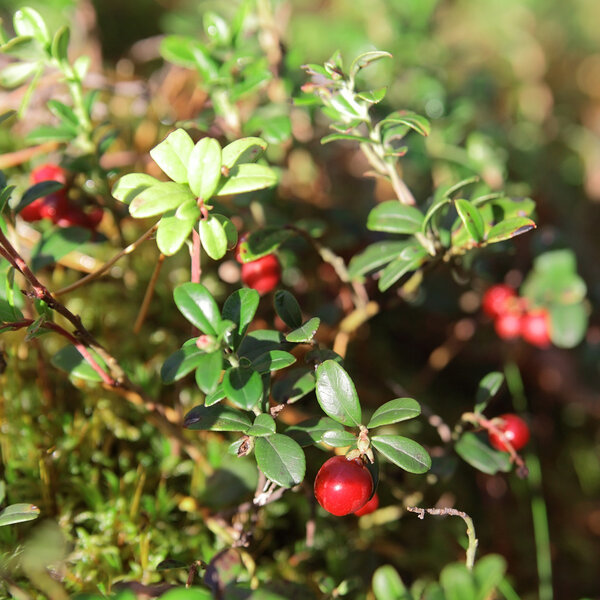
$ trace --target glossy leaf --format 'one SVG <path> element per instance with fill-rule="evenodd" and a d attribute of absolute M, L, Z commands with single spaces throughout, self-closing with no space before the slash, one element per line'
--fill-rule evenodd
<path fill-rule="evenodd" d="M 271 187 L 277 184 L 277 175 L 271 168 L 263 165 L 249 163 L 247 164 L 236 164 L 229 172 L 228 177 L 223 177 L 214 195 L 219 196 L 223 196 L 249 192 Z"/>
<path fill-rule="evenodd" d="M 166 256 L 171 256 L 177 253 L 188 238 L 200 215 L 200 212 L 195 202 L 192 200 L 183 204 L 176 210 L 172 210 L 165 213 L 159 222 L 156 237 L 157 246 L 162 253 Z"/>
<path fill-rule="evenodd" d="M 279 290 L 275 293 L 274 302 L 274 307 L 277 314 L 285 324 L 292 328 L 299 328 L 302 324 L 302 313 L 299 305 L 295 297 L 291 293 L 286 290 Z"/>
<path fill-rule="evenodd" d="M 535 222 L 528 218 L 522 217 L 517 217 L 499 223 L 490 229 L 485 240 L 489 244 L 504 241 L 528 232 L 536 228 Z"/>
<path fill-rule="evenodd" d="M 288 352 L 281 350 L 271 350 L 259 356 L 254 360 L 252 365 L 254 369 L 260 373 L 265 373 L 279 370 L 287 367 L 296 362 L 296 358 Z"/>
<path fill-rule="evenodd" d="M 221 322 L 221 318 L 219 312 L 216 302 L 208 290 L 202 284 L 198 283 L 187 282 L 176 287 L 173 294 L 175 303 L 180 311 L 186 319 L 204 333 L 216 336 Z"/>
<path fill-rule="evenodd" d="M 328 431 L 344 431 L 343 426 L 329 417 L 322 416 L 308 419 L 286 429 L 285 433 L 303 447 L 310 446 L 321 442 L 322 435 Z"/>
<path fill-rule="evenodd" d="M 223 364 L 221 349 L 213 352 L 204 354 L 197 361 L 198 365 L 195 372 L 195 380 L 200 390 L 206 394 L 212 394 L 217 388 L 221 375 Z"/>
<path fill-rule="evenodd" d="M 320 365 L 316 372 L 316 393 L 319 404 L 325 413 L 333 419 L 344 425 L 358 427 L 361 423 L 361 408 L 354 384 L 345 370 L 336 362 L 332 360 L 327 360 Z"/>
<path fill-rule="evenodd" d="M 92 382 L 101 382 L 102 378 L 79 352 L 75 346 L 71 345 L 67 345 L 57 352 L 51 359 L 51 364 L 56 367 L 68 373 L 73 376 Z M 106 371 L 107 368 L 104 362 L 93 350 L 89 349 L 90 353 L 96 362 Z"/>
<path fill-rule="evenodd" d="M 462 222 L 471 238 L 478 243 L 484 240 L 484 221 L 478 209 L 466 200 L 462 199 L 455 200 L 455 207 Z"/>
<path fill-rule="evenodd" d="M 415 245 L 410 242 L 404 241 L 381 241 L 370 245 L 361 253 L 356 255 L 351 259 L 348 270 L 350 278 L 354 279 L 360 276 L 376 270 L 382 267 L 397 257 L 404 250 L 408 247 Z"/>
<path fill-rule="evenodd" d="M 201 365 L 203 360 L 206 355 L 203 351 L 198 349 L 194 344 L 184 346 L 168 357 L 161 368 L 161 379 L 166 384 L 170 384 L 180 379 Z"/>
<path fill-rule="evenodd" d="M 231 170 L 236 164 L 253 163 L 263 154 L 267 147 L 267 143 L 259 137 L 246 137 L 232 142 L 223 148 L 222 153 L 222 165 Z"/>
<path fill-rule="evenodd" d="M 194 147 L 193 139 L 182 129 L 177 129 L 171 133 L 160 143 L 150 151 L 150 155 L 164 173 L 177 183 L 184 183 L 188 182 L 188 163 Z"/>
<path fill-rule="evenodd" d="M 292 404 L 307 395 L 315 388 L 315 376 L 313 371 L 302 368 L 295 368 L 286 373 L 284 377 L 278 378 L 274 383 L 271 390 L 272 395 L 276 402 Z"/>
<path fill-rule="evenodd" d="M 210 258 L 217 260 L 221 259 L 227 251 L 228 244 L 226 234 L 222 224 L 218 219 L 211 215 L 206 219 L 201 219 L 199 226 L 199 232 L 202 246 Z"/>
<path fill-rule="evenodd" d="M 320 324 L 320 319 L 317 317 L 313 317 L 297 329 L 289 333 L 285 337 L 286 341 L 294 343 L 301 343 L 310 342 L 313 338 Z"/>
<path fill-rule="evenodd" d="M 396 200 L 390 200 L 380 204 L 370 211 L 367 222 L 367 228 L 374 231 L 379 231 L 400 234 L 410 234 L 418 232 L 421 228 L 424 220 L 424 215 L 418 208 L 402 204 Z"/>
<path fill-rule="evenodd" d="M 366 144 L 373 142 L 367 137 L 354 134 L 342 133 L 334 133 L 323 137 L 321 140 L 321 144 L 326 144 L 335 141 L 352 141 L 360 143 L 368 143 Z"/>
<path fill-rule="evenodd" d="M 297 442 L 286 435 L 280 434 L 275 434 L 270 436 L 257 438 L 255 442 L 255 454 L 258 466 L 267 478 L 283 487 L 288 488 L 301 483 L 304 478 L 306 466 L 304 452 Z"/>
<path fill-rule="evenodd" d="M 200 405 L 195 407 L 187 413 L 184 419 L 184 427 L 194 430 L 229 431 L 239 431 L 244 432 L 251 427 L 252 423 L 246 414 L 234 408 L 222 404 L 208 407 Z"/>
<path fill-rule="evenodd" d="M 194 197 L 187 187 L 174 182 L 160 182 L 143 190 L 137 194 L 130 204 L 130 214 L 135 218 L 144 218 L 159 215 L 171 210 L 176 209 L 181 205 L 194 199 Z"/>
<path fill-rule="evenodd" d="M 274 419 L 269 415 L 265 413 L 257 415 L 253 424 L 252 427 L 247 430 L 246 435 L 258 437 L 265 437 L 276 433 L 276 425 Z"/>
<path fill-rule="evenodd" d="M 421 408 L 418 402 L 411 398 L 398 398 L 390 401 L 384 404 L 375 411 L 370 420 L 367 426 L 369 429 L 384 425 L 388 425 L 417 417 L 421 412 Z"/>
<path fill-rule="evenodd" d="M 187 175 L 190 187 L 194 194 L 205 201 L 209 200 L 212 196 L 218 185 L 221 178 L 221 147 L 217 140 L 207 137 L 200 140 L 193 148 L 186 163 L 187 167 Z"/>
<path fill-rule="evenodd" d="M 263 384 L 259 372 L 252 368 L 240 366 L 227 370 L 223 379 L 223 390 L 227 398 L 241 408 L 249 410 L 255 407 L 260 400 L 263 394 Z"/>
<path fill-rule="evenodd" d="M 385 565 L 376 569 L 372 582 L 373 592 L 375 596 L 375 600 L 414 600 L 408 591 L 397 572 L 391 565 Z"/>
<path fill-rule="evenodd" d="M 478 388 L 476 394 L 474 412 L 483 412 L 492 398 L 496 395 L 501 386 L 504 381 L 504 375 L 500 372 L 492 372 L 484 376 L 478 385 Z"/>
<path fill-rule="evenodd" d="M 37 506 L 27 503 L 19 503 L 10 505 L 0 511 L 0 527 L 33 520 L 39 516 L 40 510 Z"/>
<path fill-rule="evenodd" d="M 382 270 L 378 283 L 379 290 L 383 292 L 388 289 L 393 285 L 402 277 L 406 274 L 419 268 L 425 261 L 428 255 L 422 247 L 412 246 L 406 248 L 399 256 L 391 262 Z"/>
<path fill-rule="evenodd" d="M 121 177 L 113 187 L 112 192 L 113 197 L 127 204 L 129 204 L 135 197 L 148 188 L 160 183 L 157 179 L 144 173 L 132 173 Z"/>
<path fill-rule="evenodd" d="M 239 347 L 238 354 L 249 359 L 250 361 L 254 361 L 257 357 L 271 350 L 281 349 L 284 341 L 282 334 L 280 332 L 272 330 L 254 330 L 246 335 Z"/>
<path fill-rule="evenodd" d="M 292 235 L 291 231 L 275 227 L 267 227 L 252 233 L 249 237 L 239 244 L 239 250 L 241 258 L 243 262 L 249 262 L 273 253 L 276 249 Z"/>
<path fill-rule="evenodd" d="M 211 213 L 211 216 L 218 220 L 221 224 L 225 233 L 227 244 L 227 249 L 232 249 L 236 247 L 238 240 L 238 233 L 236 228 L 232 221 L 228 218 L 221 214 Z"/>
<path fill-rule="evenodd" d="M 223 306 L 222 314 L 223 318 L 231 321 L 236 324 L 236 328 L 231 332 L 232 348 L 237 349 L 244 336 L 248 326 L 251 322 L 255 314 L 258 307 L 260 297 L 257 291 L 249 288 L 242 288 L 234 292 L 228 297 Z"/>
<path fill-rule="evenodd" d="M 409 472 L 418 474 L 427 472 L 431 467 L 431 458 L 425 449 L 415 441 L 405 437 L 394 435 L 382 435 L 371 437 L 373 447 L 378 450 L 381 454 L 391 462 Z"/>
<path fill-rule="evenodd" d="M 324 432 L 321 438 L 321 442 L 333 447 L 345 447 L 354 445 L 357 441 L 356 435 L 344 430 L 337 430 L 335 429 Z"/>
<path fill-rule="evenodd" d="M 455 445 L 455 450 L 460 457 L 473 467 L 485 473 L 492 475 L 500 471 L 507 472 L 511 469 L 510 457 L 508 453 L 494 450 L 488 445 L 480 440 L 476 435 L 470 432 L 465 432 Z"/>

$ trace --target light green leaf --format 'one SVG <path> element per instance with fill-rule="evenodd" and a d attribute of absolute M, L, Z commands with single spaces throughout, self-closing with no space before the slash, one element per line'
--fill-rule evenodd
<path fill-rule="evenodd" d="M 378 568 L 373 575 L 372 585 L 376 600 L 413 600 L 411 595 L 406 588 L 396 570 L 390 565 L 385 565 Z"/>
<path fill-rule="evenodd" d="M 535 222 L 530 219 L 523 217 L 517 217 L 503 221 L 492 227 L 487 234 L 486 241 L 489 244 L 504 241 L 528 232 L 536 228 Z"/>
<path fill-rule="evenodd" d="M 425 261 L 428 255 L 426 251 L 421 246 L 411 246 L 402 251 L 400 255 L 386 266 L 382 271 L 378 283 L 379 290 L 383 292 L 388 289 L 398 281 L 404 275 L 419 268 Z"/>
<path fill-rule="evenodd" d="M 67 345 L 60 350 L 51 358 L 51 364 L 56 367 L 72 375 L 88 381 L 95 382 L 99 382 L 103 380 L 99 375 L 73 345 Z M 107 368 L 104 362 L 93 350 L 89 349 L 90 353 L 96 362 L 106 371 Z"/>
<path fill-rule="evenodd" d="M 412 234 L 417 232 L 421 229 L 424 219 L 424 215 L 418 208 L 402 204 L 396 200 L 391 200 L 380 204 L 370 211 L 367 222 L 367 228 L 371 230 L 400 234 Z"/>
<path fill-rule="evenodd" d="M 419 403 L 415 400 L 411 398 L 398 398 L 390 401 L 384 404 L 375 411 L 370 420 L 367 426 L 370 429 L 384 425 L 388 425 L 417 417 L 422 412 Z"/>
<path fill-rule="evenodd" d="M 584 338 L 587 330 L 588 322 L 588 315 L 585 305 L 581 304 L 571 304 L 565 305 L 553 304 L 550 309 L 550 336 L 553 344 L 561 348 L 572 348 L 578 345 Z"/>
<path fill-rule="evenodd" d="M 389 52 L 374 50 L 376 51 L 369 51 L 361 54 L 355 58 L 351 64 L 349 71 L 350 77 L 354 78 L 358 72 L 358 71 L 372 63 L 383 58 L 392 58 L 392 56 Z"/>
<path fill-rule="evenodd" d="M 32 251 L 32 259 L 31 266 L 33 271 L 37 271 L 47 266 L 55 263 L 63 257 L 73 251 L 79 248 L 90 239 L 91 234 L 90 230 L 79 227 L 69 227 L 67 228 L 53 228 L 46 230 Z"/>
<path fill-rule="evenodd" d="M 373 447 L 378 450 L 381 454 L 391 462 L 409 472 L 418 474 L 427 472 L 431 467 L 431 458 L 425 449 L 415 441 L 405 437 L 394 435 L 382 435 L 371 437 Z"/>
<path fill-rule="evenodd" d="M 502 581 L 507 567 L 506 561 L 502 556 L 495 554 L 488 554 L 477 561 L 473 570 L 473 575 L 477 589 L 476 600 L 487 600 Z"/>
<path fill-rule="evenodd" d="M 255 442 L 255 454 L 258 466 L 268 479 L 283 487 L 288 488 L 300 484 L 304 478 L 306 468 L 305 457 L 301 447 L 291 438 L 282 434 L 275 434 L 270 436 L 257 438 Z"/>
<path fill-rule="evenodd" d="M 473 577 L 471 573 L 463 563 L 451 563 L 445 567 L 440 574 L 440 582 L 445 594 L 446 600 L 476 600 L 477 597 Z"/>
<path fill-rule="evenodd" d="M 150 155 L 164 173 L 177 183 L 184 183 L 188 182 L 188 163 L 194 146 L 193 141 L 189 135 L 182 129 L 177 129 L 171 133 L 160 143 L 150 151 Z"/>
<path fill-rule="evenodd" d="M 70 30 L 68 26 L 62 25 L 56 32 L 53 37 L 51 45 L 51 54 L 54 59 L 62 63 L 68 63 L 68 50 L 70 39 Z"/>
<path fill-rule="evenodd" d="M 357 441 L 357 437 L 350 432 L 343 430 L 337 430 L 335 429 L 326 431 L 322 434 L 321 441 L 323 443 L 333 447 L 345 447 L 354 445 Z"/>
<path fill-rule="evenodd" d="M 381 241 L 370 245 L 361 253 L 354 256 L 350 262 L 348 271 L 351 278 L 355 279 L 360 276 L 376 270 L 385 265 L 397 257 L 404 250 L 409 247 L 414 247 L 413 243 L 406 241 Z"/>
<path fill-rule="evenodd" d="M 320 324 L 320 319 L 317 317 L 313 317 L 297 329 L 289 333 L 285 337 L 286 341 L 294 343 L 306 343 L 312 340 Z"/>
<path fill-rule="evenodd" d="M 275 227 L 266 227 L 252 233 L 243 241 L 239 245 L 239 251 L 242 262 L 250 262 L 272 253 L 284 242 L 289 239 L 292 234 L 290 230 L 283 229 Z"/>
<path fill-rule="evenodd" d="M 225 233 L 227 242 L 227 249 L 232 249 L 236 247 L 238 240 L 238 233 L 236 228 L 232 221 L 228 218 L 221 214 L 211 213 L 211 216 L 218 220 L 221 224 Z"/>
<path fill-rule="evenodd" d="M 478 209 L 466 200 L 462 199 L 455 200 L 455 207 L 462 222 L 471 238 L 478 243 L 483 241 L 485 228 L 483 219 Z"/>
<path fill-rule="evenodd" d="M 120 178 L 113 187 L 112 192 L 113 197 L 127 204 L 128 204 L 139 194 L 143 191 L 160 183 L 157 179 L 149 175 L 142 173 L 131 173 Z"/>
<path fill-rule="evenodd" d="M 259 356 L 252 363 L 254 369 L 261 373 L 265 373 L 283 369 L 296 362 L 296 358 L 288 352 L 281 350 L 270 350 Z"/>
<path fill-rule="evenodd" d="M 19 86 L 34 76 L 34 74 L 40 70 L 40 64 L 33 62 L 19 62 L 10 64 L 0 71 L 0 86 L 11 89 Z"/>
<path fill-rule="evenodd" d="M 248 163 L 250 164 L 237 164 L 230 170 L 228 178 L 222 178 L 221 182 L 215 194 L 217 196 L 223 196 L 249 192 L 274 186 L 277 182 L 277 175 L 271 168 L 263 165 Z"/>
<path fill-rule="evenodd" d="M 173 294 L 176 305 L 184 317 L 204 333 L 217 336 L 221 322 L 221 318 L 219 312 L 216 302 L 206 287 L 199 283 L 187 282 L 176 287 Z"/>
<path fill-rule="evenodd" d="M 200 212 L 195 202 L 191 200 L 179 206 L 178 210 L 172 210 L 165 213 L 159 222 L 157 231 L 156 240 L 159 250 L 166 256 L 171 256 L 177 253 L 189 236 L 200 215 Z"/>
<path fill-rule="evenodd" d="M 34 38 L 43 45 L 49 43 L 50 39 L 49 33 L 46 25 L 42 17 L 35 9 L 29 7 L 25 7 L 16 11 L 13 19 L 13 23 L 15 31 L 18 36 L 29 36 Z"/>
<path fill-rule="evenodd" d="M 210 258 L 217 260 L 221 259 L 227 251 L 228 242 L 226 234 L 222 224 L 218 219 L 211 215 L 209 217 L 200 221 L 199 228 L 200 238 L 203 248 Z"/>
<path fill-rule="evenodd" d="M 209 200 L 215 191 L 221 178 L 221 148 L 217 140 L 207 137 L 200 140 L 193 148 L 187 162 L 187 175 L 190 187 L 194 194 L 205 201 Z"/>
<path fill-rule="evenodd" d="M 247 415 L 236 409 L 223 405 L 217 405 L 208 407 L 200 405 L 195 407 L 187 413 L 184 419 L 184 427 L 194 430 L 229 431 L 240 431 L 244 432 L 251 427 L 251 422 Z"/>
<path fill-rule="evenodd" d="M 322 409 L 328 416 L 344 425 L 358 427 L 361 423 L 361 408 L 354 384 L 345 370 L 336 362 L 332 360 L 327 360 L 318 367 L 316 374 L 316 393 L 318 401 Z"/>
<path fill-rule="evenodd" d="M 250 436 L 261 437 L 272 435 L 276 433 L 276 425 L 274 419 L 269 415 L 265 413 L 260 413 L 256 418 L 251 428 L 247 430 L 246 434 Z"/>
<path fill-rule="evenodd" d="M 169 182 L 160 182 L 143 190 L 131 201 L 130 208 L 130 214 L 135 218 L 144 218 L 158 215 L 177 208 L 182 204 L 194 199 L 193 195 L 187 187 L 177 183 Z"/>
<path fill-rule="evenodd" d="M 36 519 L 40 513 L 40 509 L 34 505 L 26 503 L 19 503 L 8 506 L 0 512 L 0 527 L 28 521 Z"/>
<path fill-rule="evenodd" d="M 223 361 L 221 350 L 205 354 L 198 360 L 198 366 L 195 372 L 195 379 L 199 389 L 207 395 L 213 393 L 217 388 L 222 371 Z"/>

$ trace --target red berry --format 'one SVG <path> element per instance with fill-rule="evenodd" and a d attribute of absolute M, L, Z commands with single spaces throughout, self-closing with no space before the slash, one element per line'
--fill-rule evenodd
<path fill-rule="evenodd" d="M 53 220 L 56 225 L 60 227 L 70 227 L 75 226 L 89 228 L 89 223 L 87 215 L 78 207 L 74 206 L 67 206 L 64 210 L 56 213 Z"/>
<path fill-rule="evenodd" d="M 348 460 L 343 456 L 335 456 L 326 461 L 320 469 L 315 480 L 314 489 L 316 499 L 325 510 L 336 516 L 346 515 L 355 512 L 363 507 L 371 496 L 373 489 L 373 481 L 370 473 L 361 459 Z"/>
<path fill-rule="evenodd" d="M 379 501 L 378 494 L 374 493 L 370 500 L 361 508 L 353 513 L 358 517 L 366 515 L 371 513 L 375 511 L 379 506 Z"/>
<path fill-rule="evenodd" d="M 60 215 L 69 209 L 68 199 L 64 190 L 60 190 L 42 198 L 42 203 L 40 210 L 41 218 L 46 218 L 56 222 Z"/>
<path fill-rule="evenodd" d="M 241 276 L 242 280 L 245 285 L 258 291 L 261 295 L 272 291 L 279 283 L 281 276 L 281 267 L 276 255 L 270 254 L 256 260 L 242 264 L 241 271 Z"/>
<path fill-rule="evenodd" d="M 46 218 L 54 220 L 57 213 L 65 210 L 67 206 L 67 198 L 64 190 L 60 190 L 47 196 L 39 198 L 21 210 L 19 214 L 26 221 L 31 222 Z M 39 183 L 43 181 L 57 181 L 65 184 L 67 179 L 65 170 L 54 164 L 44 164 L 34 169 L 30 175 L 30 179 L 33 184 Z"/>
<path fill-rule="evenodd" d="M 492 285 L 484 294 L 482 301 L 482 309 L 487 315 L 493 318 L 497 317 L 504 313 L 513 299 L 516 299 L 516 293 L 514 289 L 507 285 L 504 284 Z"/>
<path fill-rule="evenodd" d="M 517 415 L 509 413 L 502 415 L 496 419 L 498 423 L 496 426 L 499 431 L 503 433 L 504 439 L 496 432 L 489 431 L 489 440 L 491 445 L 498 450 L 508 452 L 505 440 L 509 442 L 516 451 L 524 447 L 529 440 L 530 436 L 529 428 L 525 421 Z"/>
<path fill-rule="evenodd" d="M 549 331 L 550 325 L 548 312 L 543 309 L 539 309 L 526 313 L 522 319 L 521 329 L 521 333 L 524 340 L 533 345 L 542 348 L 548 347 L 551 343 Z"/>
<path fill-rule="evenodd" d="M 517 338 L 521 333 L 521 324 L 522 316 L 520 312 L 515 311 L 511 311 L 502 314 L 497 317 L 494 323 L 494 327 L 497 334 L 501 339 L 509 340 Z"/>
<path fill-rule="evenodd" d="M 56 164 L 48 163 L 49 164 L 44 164 L 37 167 L 31 172 L 30 178 L 32 183 L 37 183 L 50 180 L 60 182 L 64 184 L 67 180 L 67 175 L 65 170 Z"/>
<path fill-rule="evenodd" d="M 43 218 L 40 211 L 44 203 L 44 198 L 38 198 L 28 205 L 22 209 L 19 213 L 22 219 L 28 222 L 32 222 L 37 221 Z"/>

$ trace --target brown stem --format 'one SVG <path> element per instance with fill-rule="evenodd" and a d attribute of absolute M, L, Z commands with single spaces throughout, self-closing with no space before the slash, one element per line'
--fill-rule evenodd
<path fill-rule="evenodd" d="M 146 317 L 151 300 L 153 296 L 157 280 L 162 266 L 165 259 L 165 255 L 161 253 L 158 258 L 158 260 L 150 280 L 141 306 L 132 331 L 137 335 L 140 331 L 143 323 Z"/>

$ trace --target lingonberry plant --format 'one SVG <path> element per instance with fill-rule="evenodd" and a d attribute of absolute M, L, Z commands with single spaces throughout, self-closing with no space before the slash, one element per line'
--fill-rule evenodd
<path fill-rule="evenodd" d="M 516 598 L 505 561 L 486 537 L 481 551 L 470 509 L 468 490 L 476 470 L 493 494 L 507 487 L 502 472 L 518 486 L 532 473 L 539 580 L 548 582 L 548 547 L 539 542 L 547 526 L 539 508 L 540 473 L 528 424 L 530 413 L 516 359 L 520 337 L 539 355 L 579 344 L 587 332 L 586 288 L 571 251 L 554 249 L 539 253 L 524 281 L 507 268 L 506 283 L 490 284 L 484 261 L 511 252 L 513 239 L 536 229 L 535 205 L 518 184 L 491 179 L 486 160 L 458 175 L 439 176 L 440 147 L 427 145 L 437 125 L 417 112 L 398 107 L 372 74 L 394 59 L 390 52 L 372 49 L 345 63 L 339 51 L 322 64 L 308 63 L 301 70 L 288 61 L 279 3 L 244 1 L 221 14 L 203 11 L 202 33 L 169 35 L 153 46 L 152 59 L 164 58 L 162 78 L 182 76 L 195 101 L 180 114 L 167 102 L 154 105 L 153 80 L 143 88 L 139 127 L 124 123 L 119 84 L 87 77 L 90 61 L 83 52 L 77 59 L 67 25 L 52 32 L 37 10 L 22 7 L 13 17 L 14 36 L 2 33 L 0 52 L 10 59 L 0 72 L 2 86 L 25 89 L 17 109 L 0 115 L 4 127 L 25 128 L 45 75 L 56 80 L 61 93 L 37 107 L 46 118 L 27 132 L 28 151 L 9 156 L 0 175 L 0 378 L 29 420 L 23 450 L 1 446 L 21 464 L 35 454 L 36 485 L 22 485 L 21 467 L 6 465 L 0 474 L 0 501 L 19 499 L 0 511 L 0 525 L 13 525 L 46 515 L 57 524 L 40 524 L 21 549 L 18 530 L 0 536 L 9 547 L 0 567 L 9 594 L 28 597 L 22 588 L 46 590 L 58 600 L 80 592 L 127 598 L 115 585 L 127 579 L 130 589 L 171 600 L 320 598 L 433 599 Z M 462 318 L 452 326 L 435 323 L 455 285 L 467 289 L 459 308 L 476 314 L 482 289 L 482 337 L 492 318 L 498 337 L 492 343 L 508 356 L 501 372 L 495 352 L 484 368 L 451 369 L 477 390 L 472 408 L 463 396 L 430 384 L 476 333 L 476 318 Z M 461 517 L 467 535 L 428 566 L 429 548 L 407 513 Z M 402 542 L 407 554 L 423 557 L 413 565 L 393 549 L 363 562 L 358 552 L 392 534 L 399 519 L 410 532 Z M 349 152 L 354 178 L 341 216 L 327 197 L 348 193 L 328 161 Z M 441 346 L 423 351 L 435 326 L 453 333 Z M 32 355 L 36 361 L 34 394 L 19 369 Z M 426 168 L 432 172 L 429 190 L 410 184 Z M 393 326 L 399 316 L 417 325 L 400 337 Z M 518 415 L 503 410 L 505 378 Z M 452 161 L 460 163 L 470 151 L 453 146 Z M 86 399 L 71 412 L 67 409 L 75 392 Z M 308 142 L 320 137 L 330 155 Z M 439 126 L 452 139 L 452 125 Z M 407 588 L 396 568 L 412 582 Z M 323 122 L 333 131 L 321 136 Z"/>

